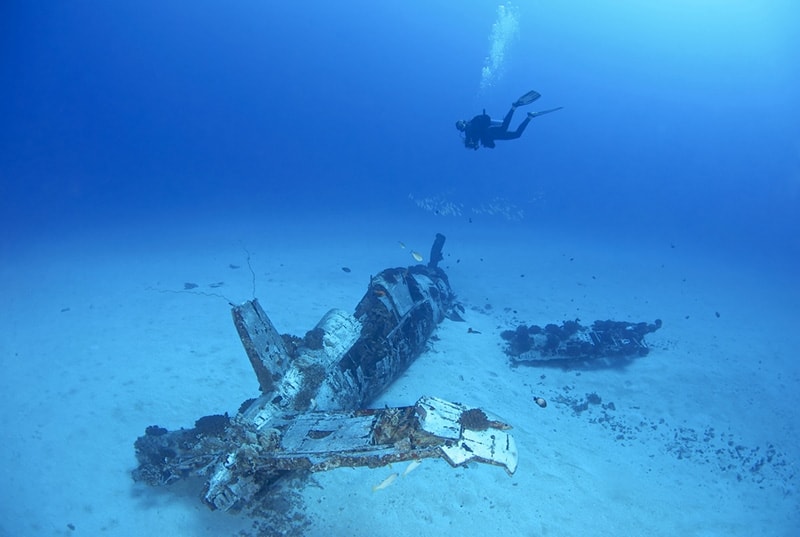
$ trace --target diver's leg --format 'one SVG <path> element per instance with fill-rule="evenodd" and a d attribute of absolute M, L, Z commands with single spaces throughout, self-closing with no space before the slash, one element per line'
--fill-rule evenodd
<path fill-rule="evenodd" d="M 500 126 L 501 130 L 506 131 L 507 131 L 510 125 L 510 123 L 511 119 L 516 108 L 517 107 L 512 105 L 512 106 L 504 118 L 502 123 Z"/>
<path fill-rule="evenodd" d="M 525 119 L 518 127 L 516 131 L 517 138 L 518 137 L 522 135 L 522 134 L 533 117 L 534 116 L 528 115 Z"/>
<path fill-rule="evenodd" d="M 505 132 L 494 137 L 496 139 L 509 140 L 518 139 L 523 133 L 527 126 L 530 122 L 532 118 L 531 116 L 528 116 L 518 127 L 515 131 L 509 132 Z"/>

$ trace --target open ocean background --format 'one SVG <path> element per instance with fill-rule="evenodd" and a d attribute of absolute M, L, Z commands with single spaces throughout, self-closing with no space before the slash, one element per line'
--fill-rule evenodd
<path fill-rule="evenodd" d="M 513 490 L 504 474 L 458 469 L 456 486 L 446 465 L 422 467 L 402 498 L 368 496 L 374 475 L 331 471 L 320 477 L 318 523 L 307 535 L 365 534 L 377 536 L 417 527 L 379 524 L 370 513 L 417 513 L 417 524 L 441 523 L 437 536 L 471 528 L 437 485 L 464 493 L 460 507 L 494 494 L 502 509 L 478 512 L 491 525 L 500 511 L 512 513 L 492 527 L 509 535 L 798 535 L 797 453 L 800 370 L 796 362 L 800 250 L 800 3 L 787 0 L 727 0 L 403 1 L 11 1 L 0 5 L 0 288 L 5 300 L 0 319 L 0 401 L 9 421 L 4 431 L 0 535 L 110 534 L 234 535 L 230 519 L 208 512 L 192 493 L 184 504 L 132 491 L 133 441 L 147 425 L 188 426 L 200 415 L 231 411 L 256 388 L 220 295 L 237 302 L 259 295 L 280 331 L 302 334 L 330 307 L 354 307 L 373 273 L 411 262 L 412 247 L 426 255 L 435 232 L 447 234 L 447 272 L 484 340 L 464 339 L 462 325 L 446 325 L 418 377 L 403 377 L 379 404 L 412 404 L 420 394 L 467 397 L 508 417 L 524 445 L 540 441 L 533 470 L 526 451 Z M 495 332 L 518 323 L 557 322 L 577 318 L 665 322 L 647 359 L 623 371 L 525 373 L 508 368 Z M 610 436 L 590 450 L 597 430 L 552 402 L 546 413 L 530 414 L 531 394 L 567 401 L 565 394 L 591 391 L 615 398 L 619 423 L 663 424 L 622 446 Z M 475 151 L 465 149 L 454 124 L 483 110 L 500 119 L 513 101 L 532 88 L 543 96 L 517 112 L 512 129 L 531 111 L 565 107 L 532 121 L 522 138 Z M 709 479 L 681 462 L 685 449 L 669 428 L 706 432 L 705 446 L 718 446 Z M 540 510 L 528 510 L 530 490 L 542 495 Z M 186 295 L 190 281 L 206 295 Z M 334 503 L 349 500 L 353 513 Z"/>
<path fill-rule="evenodd" d="M 569 228 L 581 233 L 624 234 L 641 241 L 683 240 L 759 262 L 789 264 L 798 260 L 800 221 L 800 119 L 799 7 L 788 1 L 679 1 L 665 3 L 589 1 L 520 2 L 511 7 L 518 27 L 508 36 L 491 32 L 498 19 L 498 2 L 261 2 L 8 2 L 2 8 L 0 116 L 0 206 L 5 244 L 77 227 L 129 225 L 145 220 L 283 211 L 312 218 L 319 211 L 346 214 L 409 206 L 409 193 L 419 198 L 439 196 L 470 207 L 495 198 L 510 200 L 526 212 L 526 225 Z M 523 139 L 474 153 L 461 146 L 453 122 L 486 111 L 500 118 L 510 103 L 530 88 L 544 96 L 524 111 L 564 105 L 564 111 L 534 120 Z M 489 86 L 481 88 L 486 63 L 498 66 Z M 490 58 L 497 41 L 508 43 L 499 62 Z"/>

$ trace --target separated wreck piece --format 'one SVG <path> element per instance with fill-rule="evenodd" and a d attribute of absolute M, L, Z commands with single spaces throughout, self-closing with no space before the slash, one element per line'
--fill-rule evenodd
<path fill-rule="evenodd" d="M 502 332 L 501 336 L 506 342 L 505 352 L 509 355 L 513 364 L 542 365 L 577 365 L 588 362 L 594 366 L 612 366 L 649 353 L 649 348 L 644 340 L 644 336 L 662 327 L 662 321 L 658 318 L 653 324 L 610 321 L 596 321 L 589 327 L 582 326 L 578 321 L 566 321 L 561 325 L 549 324 L 544 327 L 534 325 L 528 326 L 522 325 L 515 329 Z"/>

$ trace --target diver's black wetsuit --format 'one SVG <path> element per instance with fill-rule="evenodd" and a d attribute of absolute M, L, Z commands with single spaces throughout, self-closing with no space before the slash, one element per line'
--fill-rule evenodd
<path fill-rule="evenodd" d="M 486 113 L 476 116 L 468 122 L 464 131 L 465 139 L 465 146 L 476 150 L 479 148 L 479 144 L 487 148 L 495 148 L 495 140 L 512 140 L 520 137 L 532 118 L 528 115 L 515 131 L 508 132 L 509 125 L 516 107 L 513 105 L 504 118 L 502 122 L 493 121 Z"/>

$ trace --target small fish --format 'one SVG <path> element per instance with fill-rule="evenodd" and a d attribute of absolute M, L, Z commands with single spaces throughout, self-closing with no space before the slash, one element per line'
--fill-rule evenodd
<path fill-rule="evenodd" d="M 423 256 L 419 253 L 415 251 L 412 251 L 411 254 L 414 259 L 418 262 L 422 262 L 423 260 Z"/>
<path fill-rule="evenodd" d="M 379 484 L 372 487 L 372 491 L 374 492 L 388 487 L 396 480 L 399 475 L 397 472 L 391 474 Z"/>
<path fill-rule="evenodd" d="M 406 468 L 402 475 L 405 477 L 407 475 L 421 465 L 421 460 L 419 459 L 413 459 Z"/>
<path fill-rule="evenodd" d="M 406 246 L 402 241 L 398 241 L 400 247 L 404 249 L 406 248 Z"/>

